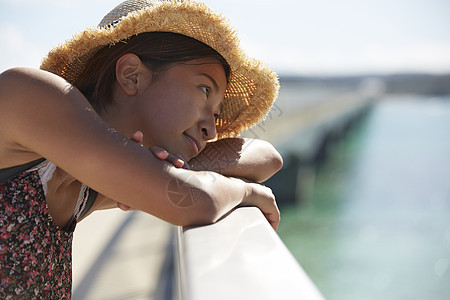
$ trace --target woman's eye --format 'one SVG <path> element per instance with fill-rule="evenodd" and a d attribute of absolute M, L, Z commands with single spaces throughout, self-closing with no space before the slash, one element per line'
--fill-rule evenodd
<path fill-rule="evenodd" d="M 207 95 L 205 96 L 209 96 L 209 88 L 204 86 L 200 88 L 202 89 L 202 91 Z"/>

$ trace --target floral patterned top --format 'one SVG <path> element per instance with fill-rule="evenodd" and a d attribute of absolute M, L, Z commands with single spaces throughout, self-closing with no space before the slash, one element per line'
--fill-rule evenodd
<path fill-rule="evenodd" d="M 53 221 L 48 209 L 45 194 L 46 185 L 41 181 L 43 172 L 38 168 L 25 171 L 0 183 L 0 299 L 71 299 L 71 254 L 73 233 L 76 223 L 76 219 L 67 231 L 61 230 Z"/>

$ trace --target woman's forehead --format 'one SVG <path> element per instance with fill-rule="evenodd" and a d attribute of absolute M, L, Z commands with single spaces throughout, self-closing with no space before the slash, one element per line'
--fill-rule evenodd
<path fill-rule="evenodd" d="M 225 72 L 221 63 L 217 60 L 213 58 L 208 58 L 206 59 L 197 59 L 188 61 L 183 63 L 177 64 L 178 66 L 188 72 L 192 75 L 197 76 L 204 76 L 213 81 L 213 83 L 217 89 L 226 88 L 227 82 Z"/>
<path fill-rule="evenodd" d="M 200 68 L 219 69 L 221 69 L 225 76 L 225 72 L 221 63 L 218 59 L 212 58 L 203 58 L 199 59 L 195 59 L 180 63 L 180 64 L 184 65 L 189 66 Z"/>

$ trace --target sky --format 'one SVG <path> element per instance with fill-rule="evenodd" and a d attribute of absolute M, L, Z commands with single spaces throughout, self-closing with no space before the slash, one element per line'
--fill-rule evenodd
<path fill-rule="evenodd" d="M 270 66 L 281 75 L 326 75 L 386 74 L 412 72 L 439 74 L 450 73 L 450 0 L 254 0 L 204 0 L 209 6 L 229 19 L 237 30 L 242 46 L 250 56 L 256 57 Z M 42 58 L 53 47 L 86 28 L 96 26 L 105 14 L 122 1 L 118 0 L 0 0 L 0 72 L 16 66 L 38 67 Z"/>

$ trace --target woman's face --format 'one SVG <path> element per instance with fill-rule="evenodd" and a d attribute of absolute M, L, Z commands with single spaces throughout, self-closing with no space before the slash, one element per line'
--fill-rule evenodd
<path fill-rule="evenodd" d="M 215 119 L 220 113 L 227 83 L 225 73 L 221 64 L 215 59 L 208 58 L 194 60 L 183 63 L 176 64 L 157 76 L 157 79 L 150 80 L 148 86 L 142 94 L 140 94 L 134 111 L 136 128 L 144 133 L 144 147 L 157 146 L 162 147 L 171 153 L 180 156 L 183 160 L 188 161 L 199 153 L 205 146 L 207 141 L 212 139 L 216 136 Z"/>

